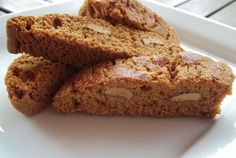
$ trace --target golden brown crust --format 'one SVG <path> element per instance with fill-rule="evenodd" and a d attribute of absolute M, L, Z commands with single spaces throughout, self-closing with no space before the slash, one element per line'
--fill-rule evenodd
<path fill-rule="evenodd" d="M 182 116 L 198 116 L 213 117 L 220 112 L 220 103 L 226 95 L 231 94 L 232 83 L 234 79 L 234 75 L 228 66 L 219 64 L 206 57 L 187 52 L 183 52 L 173 58 L 158 54 L 152 57 L 144 56 L 134 57 L 124 60 L 120 59 L 116 60 L 115 64 L 109 62 L 97 65 L 86 69 L 80 72 L 62 87 L 55 96 L 53 104 L 58 111 L 67 112 L 77 112 L 77 111 L 100 115 L 131 115 L 136 116 L 143 115 L 163 117 Z"/>
<path fill-rule="evenodd" d="M 51 103 L 52 97 L 65 80 L 71 75 L 74 70 L 68 66 L 61 64 L 52 62 L 41 57 L 34 57 L 27 55 L 23 54 L 12 62 L 12 64 L 10 65 L 5 78 L 5 82 L 8 92 L 9 97 L 12 104 L 17 110 L 27 115 L 33 115 L 40 112 Z"/>
<path fill-rule="evenodd" d="M 178 46 L 179 42 L 173 29 L 160 17 L 137 1 L 120 0 L 116 1 L 110 0 L 86 0 L 80 12 L 81 16 L 76 16 L 52 14 L 37 17 L 29 16 L 25 17 L 21 16 L 9 19 L 7 23 L 8 49 L 11 53 L 17 53 L 26 52 L 34 57 L 24 55 L 14 61 L 9 68 L 5 80 L 11 101 L 14 107 L 26 115 L 32 115 L 39 112 L 51 103 L 52 96 L 67 77 L 71 74 L 70 67 L 63 64 L 70 64 L 78 68 L 87 67 L 70 80 L 59 90 L 54 98 L 53 104 L 60 112 L 82 112 L 101 115 L 127 115 L 138 116 L 143 115 L 163 117 L 182 116 L 200 116 L 213 117 L 220 112 L 220 103 L 226 95 L 231 94 L 232 84 L 234 77 L 231 69 L 227 65 L 193 53 L 185 52 Z M 86 66 L 100 63 L 92 67 Z M 51 61 L 59 61 L 60 63 Z"/>
<path fill-rule="evenodd" d="M 83 16 L 90 16 L 94 18 L 98 18 L 103 19 L 112 23 L 113 24 L 123 24 L 136 29 L 146 31 L 152 31 L 156 32 L 166 39 L 173 42 L 179 45 L 179 41 L 175 32 L 173 28 L 166 23 L 161 17 L 143 5 L 143 4 L 136 0 L 85 0 L 84 4 L 81 8 L 79 14 Z"/>
<path fill-rule="evenodd" d="M 42 56 L 53 61 L 59 61 L 66 64 L 70 64 L 78 67 L 79 68 L 83 66 L 90 65 L 95 63 L 109 60 L 113 60 L 117 58 L 128 58 L 134 56 L 159 54 L 163 52 L 172 54 L 183 50 L 178 46 L 167 41 L 155 32 L 145 32 L 132 29 L 122 25 L 114 26 L 107 22 L 99 19 L 95 19 L 87 17 L 53 14 L 46 15 L 37 17 L 29 16 L 24 17 L 22 16 L 10 18 L 7 22 L 7 26 L 8 48 L 9 52 L 14 53 L 26 52 L 33 56 Z"/>

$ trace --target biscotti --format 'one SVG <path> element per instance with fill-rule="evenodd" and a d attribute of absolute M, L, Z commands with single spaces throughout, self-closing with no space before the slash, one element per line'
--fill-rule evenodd
<path fill-rule="evenodd" d="M 179 41 L 175 32 L 173 28 L 167 24 L 167 22 L 154 12 L 152 11 L 136 0 L 101 0 L 85 0 L 84 4 L 81 8 L 79 14 L 83 16 L 90 16 L 94 18 L 98 18 L 103 19 L 110 22 L 115 25 L 120 24 L 126 25 L 132 28 L 145 31 L 152 31 L 156 32 L 163 37 L 168 40 L 173 42 L 174 43 L 179 44 Z"/>
<path fill-rule="evenodd" d="M 80 72 L 63 86 L 55 96 L 53 104 L 58 111 L 67 112 L 82 112 L 100 115 L 126 115 L 139 116 L 141 115 L 163 117 L 186 116 L 213 117 L 220 112 L 220 104 L 225 96 L 231 94 L 232 84 L 234 77 L 230 67 L 222 63 L 214 61 L 206 57 L 197 54 L 186 52 L 178 54 L 174 59 L 170 59 L 164 55 L 159 54 L 152 57 L 146 56 L 133 57 L 125 60 L 119 59 L 114 63 L 108 62 L 86 69 Z"/>
<path fill-rule="evenodd" d="M 23 54 L 12 62 L 12 64 L 10 65 L 5 78 L 5 82 L 10 100 L 13 106 L 19 111 L 26 115 L 33 115 L 42 111 L 46 107 L 51 104 L 52 98 L 57 91 L 63 83 L 74 71 L 74 69 L 70 67 L 63 64 L 54 63 L 41 57 L 32 57 L 28 55 Z"/>
<path fill-rule="evenodd" d="M 47 59 L 54 61 L 58 61 L 66 64 L 70 64 L 79 68 L 83 66 L 91 65 L 95 63 L 100 62 L 117 59 L 118 58 L 129 58 L 133 56 L 160 54 L 165 53 L 170 54 L 177 53 L 182 50 L 179 46 L 173 44 L 166 40 L 161 36 L 154 32 L 139 31 L 122 25 L 118 25 L 114 26 L 108 22 L 98 19 L 94 19 L 90 17 L 72 16 L 66 14 L 62 15 L 58 14 L 48 14 L 50 15 L 38 16 L 20 16 L 11 18 L 7 22 L 7 42 L 9 52 L 14 53 L 18 53 L 25 52 L 33 56 L 42 56 Z"/>

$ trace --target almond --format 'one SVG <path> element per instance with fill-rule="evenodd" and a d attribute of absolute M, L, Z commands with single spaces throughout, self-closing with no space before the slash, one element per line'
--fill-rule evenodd
<path fill-rule="evenodd" d="M 172 97 L 171 100 L 172 101 L 180 102 L 185 101 L 197 101 L 201 99 L 201 94 L 199 93 L 186 93 L 176 96 Z"/>
<path fill-rule="evenodd" d="M 127 99 L 131 99 L 132 97 L 132 93 L 130 92 L 131 91 L 125 88 L 108 88 L 107 90 L 106 88 L 105 94 L 109 95 L 118 96 L 125 97 Z"/>
<path fill-rule="evenodd" d="M 111 35 L 111 31 L 106 28 L 105 27 L 93 24 L 88 24 L 87 27 L 89 29 L 99 33 L 107 35 Z"/>
<path fill-rule="evenodd" d="M 152 44 L 163 45 L 164 44 L 160 39 L 153 37 L 149 37 L 151 38 L 143 38 L 142 40 L 145 45 Z"/>

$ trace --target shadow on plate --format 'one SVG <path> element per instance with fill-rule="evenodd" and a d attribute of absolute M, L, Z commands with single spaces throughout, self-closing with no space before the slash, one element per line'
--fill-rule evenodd
<path fill-rule="evenodd" d="M 221 157 L 232 157 L 232 154 L 235 154 L 236 138 L 236 109 L 232 107 L 234 106 L 229 104 L 224 109 L 223 114 L 219 117 L 215 123 L 211 125 L 207 132 L 203 133 L 197 140 L 187 151 L 184 155 L 183 158 L 189 158 L 187 157 L 196 158 L 204 158 L 208 157 L 208 158 L 212 157 L 216 158 Z"/>

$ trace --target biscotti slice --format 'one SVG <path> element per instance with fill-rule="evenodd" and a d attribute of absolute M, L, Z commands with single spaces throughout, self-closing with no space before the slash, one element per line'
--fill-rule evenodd
<path fill-rule="evenodd" d="M 69 113 L 70 112 L 82 112 L 99 115 L 126 115 L 139 116 L 141 115 L 163 117 L 184 116 L 213 117 L 220 112 L 220 104 L 225 96 L 231 94 L 232 83 L 234 79 L 234 75 L 229 67 L 222 63 L 216 62 L 206 57 L 186 52 L 184 52 L 173 60 L 168 59 L 165 55 L 157 55 L 153 57 L 149 57 L 145 56 L 135 57 L 125 60 L 117 59 L 115 63 L 108 62 L 92 67 L 80 72 L 63 86 L 55 96 L 53 104 L 58 111 Z"/>
<path fill-rule="evenodd" d="M 90 16 L 94 18 L 98 18 L 103 19 L 112 23 L 113 24 L 123 24 L 136 29 L 146 31 L 152 31 L 156 32 L 166 39 L 173 42 L 177 44 L 179 44 L 179 40 L 173 28 L 165 22 L 165 20 L 155 13 L 143 5 L 143 4 L 136 0 L 85 0 L 84 4 L 81 8 L 79 14 L 83 16 Z"/>
<path fill-rule="evenodd" d="M 83 66 L 90 65 L 95 63 L 109 60 L 113 60 L 117 58 L 128 58 L 133 56 L 148 55 L 162 53 L 175 54 L 182 50 L 180 47 L 168 42 L 156 33 L 152 32 L 145 32 L 137 30 L 121 25 L 114 26 L 108 22 L 98 19 L 94 19 L 90 17 L 72 16 L 66 14 L 62 15 L 56 14 L 48 14 L 50 15 L 38 16 L 22 16 L 14 17 L 8 20 L 7 23 L 8 51 L 12 53 L 18 53 L 25 52 L 33 56 L 42 56 L 50 60 L 73 65 L 79 68 Z"/>
<path fill-rule="evenodd" d="M 52 98 L 59 88 L 68 77 L 72 74 L 74 70 L 68 66 L 64 65 L 65 64 L 54 63 L 41 57 L 34 57 L 24 54 L 19 57 L 13 61 L 9 68 L 5 77 L 5 82 L 10 100 L 13 106 L 19 111 L 26 115 L 33 115 L 40 112 L 46 107 L 51 104 Z"/>

